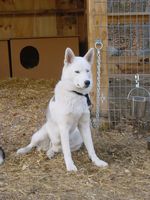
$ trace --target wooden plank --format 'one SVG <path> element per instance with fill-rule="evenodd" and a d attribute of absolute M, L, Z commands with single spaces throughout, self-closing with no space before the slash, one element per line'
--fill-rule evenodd
<path fill-rule="evenodd" d="M 132 64 L 126 63 L 122 63 L 120 64 L 109 64 L 109 74 L 133 74 L 140 73 L 138 74 L 143 73 L 141 74 L 146 73 L 150 73 L 150 65 L 149 63 L 143 64 L 145 63 L 136 63 Z"/>
<path fill-rule="evenodd" d="M 77 3 L 77 7 L 79 8 L 83 8 L 84 10 L 84 11 L 83 15 L 78 15 L 77 20 L 78 18 L 78 28 L 79 42 L 80 52 L 80 56 L 86 55 L 85 54 L 87 50 L 87 18 L 85 10 L 86 12 L 86 2 L 85 0 L 83 1 L 78 0 Z"/>
<path fill-rule="evenodd" d="M 112 17 L 117 16 L 121 17 L 119 16 L 130 16 L 128 17 L 132 16 L 136 17 L 137 16 L 150 16 L 150 13 L 148 12 L 125 12 L 121 13 L 117 12 L 119 13 L 108 13 L 108 16 L 112 16 Z"/>
<path fill-rule="evenodd" d="M 28 0 L 20 0 L 22 1 L 18 0 L 9 0 L 3 1 L 1 0 L 0 3 L 0 11 L 12 11 L 19 10 L 23 8 L 25 10 L 31 9 L 34 8 L 34 0 L 26 1 Z"/>
<path fill-rule="evenodd" d="M 61 14 L 61 15 L 64 14 L 62 15 L 67 14 L 83 14 L 84 10 L 85 9 L 71 9 L 73 10 L 69 9 L 43 9 L 45 10 L 39 9 L 41 10 L 27 10 L 11 11 L 0 11 L 0 17 L 6 17 L 19 16 L 17 17 L 22 16 L 43 16 Z"/>
<path fill-rule="evenodd" d="M 135 73 L 141 73 L 145 72 L 150 73 L 150 57 L 146 57 L 130 56 L 111 56 L 113 57 L 108 56 L 108 60 L 107 63 L 109 67 L 109 74 L 111 73 L 115 74 L 120 73 L 128 74 Z"/>
<path fill-rule="evenodd" d="M 111 63 L 116 64 L 124 64 L 122 63 L 126 64 L 124 63 L 129 64 L 135 64 L 139 62 L 140 62 L 140 60 L 144 57 L 140 56 L 142 57 L 134 56 L 109 56 L 108 59 L 108 63 L 111 64 Z"/>
<path fill-rule="evenodd" d="M 22 36 L 31 37 L 34 35 L 34 18 L 27 17 L 23 18 L 25 17 L 19 17 L 15 18 L 16 17 L 12 18 L 12 22 L 13 30 L 11 34 L 11 38 L 22 37 Z"/>
<path fill-rule="evenodd" d="M 140 23 L 138 24 L 148 23 L 149 21 L 150 15 L 118 15 L 108 14 L 108 24 L 112 24 L 110 23 L 114 24 L 123 23 L 121 24 L 130 23 Z"/>
<path fill-rule="evenodd" d="M 15 0 L 17 1 L 12 1 L 8 3 L 8 1 L 3 2 L 3 4 L 0 0 L 0 14 L 1 12 L 0 19 L 0 38 L 1 40 L 13 38 L 38 37 L 46 37 L 55 36 L 57 35 L 56 24 L 56 16 L 52 13 L 57 10 L 55 10 L 55 1 L 43 0 L 44 1 L 38 0 L 33 0 L 29 1 L 21 0 L 23 1 Z"/>
<path fill-rule="evenodd" d="M 57 32 L 58 36 L 67 36 L 71 35 L 73 36 L 78 35 L 78 24 L 77 15 L 79 15 L 79 13 L 83 15 L 84 11 L 84 9 L 77 8 L 77 2 L 74 1 L 73 3 L 67 1 L 67 2 L 60 0 L 61 1 L 56 1 L 56 10 L 61 10 L 64 11 L 60 14 L 62 15 L 56 15 Z M 71 15 L 63 15 L 65 14 L 73 14 Z M 80 12 L 75 12 L 75 11 L 79 11 Z M 67 10 L 68 12 L 68 13 L 66 12 Z"/>
<path fill-rule="evenodd" d="M 103 0 L 103 2 L 99 3 L 94 3 L 94 1 L 92 1 L 88 0 L 87 3 L 88 7 L 87 11 L 88 15 L 88 41 L 89 47 L 93 47 L 95 42 L 95 39 L 99 39 L 98 38 L 102 40 L 104 46 L 101 53 L 101 61 L 102 59 L 101 68 L 101 98 L 102 96 L 104 97 L 104 101 L 101 101 L 100 110 L 101 108 L 101 115 L 106 116 L 108 116 L 108 75 L 107 56 L 108 37 L 107 30 L 107 0 Z M 93 71 L 94 82 L 92 96 L 94 104 L 96 103 L 96 62 L 95 60 Z M 95 14 L 97 13 L 95 12 L 100 13 L 96 16 Z"/>
<path fill-rule="evenodd" d="M 34 18 L 33 27 L 33 37 L 45 37 L 56 36 L 57 34 L 56 20 L 56 16 L 36 16 L 35 20 Z"/>
<path fill-rule="evenodd" d="M 103 0 L 103 3 L 101 5 L 97 4 L 95 5 L 98 9 L 99 7 L 100 19 L 100 34 L 99 36 L 103 43 L 103 46 L 101 54 L 101 61 L 102 59 L 101 67 L 101 97 L 105 98 L 104 99 L 104 102 L 101 98 L 100 106 L 101 110 L 101 115 L 105 117 L 108 117 L 108 89 L 109 85 L 108 78 L 108 73 L 107 56 L 107 52 L 106 52 L 108 45 L 108 40 L 107 19 L 107 0 Z"/>
<path fill-rule="evenodd" d="M 95 25 L 95 17 L 94 19 L 95 12 L 95 8 L 94 1 L 88 0 L 87 1 L 87 19 L 88 35 L 88 48 L 93 48 L 94 46 L 95 40 L 97 36 L 98 39 L 99 35 L 100 34 L 96 33 L 94 23 Z M 95 112 L 96 108 L 95 104 L 96 102 L 96 60 L 94 60 L 93 69 L 92 69 L 94 81 L 93 79 L 93 89 L 91 93 L 92 101 L 94 105 L 93 104 L 94 108 L 93 109 Z"/>
<path fill-rule="evenodd" d="M 0 40 L 4 40 L 9 38 L 12 37 L 13 31 L 14 31 L 13 24 L 13 19 L 11 18 L 0 18 Z"/>
<path fill-rule="evenodd" d="M 135 79 L 135 74 L 110 74 L 109 77 L 111 79 L 116 78 L 119 79 L 117 78 L 124 79 L 131 80 Z M 142 73 L 141 75 L 140 73 L 140 79 L 142 76 L 142 80 L 144 78 L 145 79 L 149 79 L 150 78 L 150 74 L 146 74 Z"/>
<path fill-rule="evenodd" d="M 3 1 L 1 0 L 0 3 L 0 11 L 16 11 L 27 10 L 25 11 L 30 10 L 35 10 L 35 9 L 37 10 L 42 9 L 40 10 L 44 9 L 55 8 L 55 1 L 53 0 L 49 1 L 51 0 L 3 0 Z"/>
<path fill-rule="evenodd" d="M 54 16 L 41 16 L 31 17 L 25 16 L 27 17 L 14 17 L 0 18 L 0 37 L 1 41 L 3 39 L 17 38 L 32 37 L 42 37 L 55 36 L 57 35 L 56 24 L 56 17 Z"/>

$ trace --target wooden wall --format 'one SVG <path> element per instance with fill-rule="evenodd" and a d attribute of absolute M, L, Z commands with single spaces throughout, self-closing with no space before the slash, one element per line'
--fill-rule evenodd
<path fill-rule="evenodd" d="M 86 29 L 87 31 L 86 22 L 86 0 L 0 0 L 0 41 L 4 41 L 8 42 L 12 39 L 21 39 L 26 38 L 33 39 L 31 38 L 58 37 L 71 37 L 77 36 L 79 39 L 79 54 L 83 56 L 87 49 L 87 34 Z"/>
<path fill-rule="evenodd" d="M 38 37 L 51 36 L 55 36 L 57 35 L 56 26 L 56 16 L 54 15 L 50 15 L 46 16 L 38 13 L 43 12 L 47 9 L 54 9 L 55 7 L 55 1 L 43 0 L 4 0 L 0 0 L 0 39 L 18 38 L 27 37 Z"/>
<path fill-rule="evenodd" d="M 79 36 L 80 55 L 84 55 L 87 49 L 87 26 L 86 7 L 86 0 L 60 0 L 58 1 L 56 0 L 56 10 L 62 10 L 63 12 L 56 16 L 57 32 L 58 36 L 68 36 L 70 35 L 75 36 Z"/>
<path fill-rule="evenodd" d="M 107 30 L 107 0 L 98 0 L 94 2 L 94 1 L 87 0 L 87 4 L 88 26 L 88 46 L 90 47 L 94 47 L 95 45 L 95 40 L 100 38 L 103 43 L 103 47 L 101 51 L 101 97 L 103 97 L 100 102 L 101 115 L 104 117 L 107 117 L 108 113 L 108 75 L 107 56 L 108 37 Z M 94 82 L 93 93 L 92 91 L 93 102 L 96 102 L 96 83 L 97 85 L 96 79 L 97 73 L 96 64 L 97 62 L 95 58 L 95 60 L 93 72 Z M 96 105 L 95 103 L 94 106 Z M 95 111 L 95 106 L 94 109 Z"/>
<path fill-rule="evenodd" d="M 0 40 L 6 40 L 12 38 L 29 38 L 36 37 L 67 36 L 79 36 L 79 40 L 81 48 L 81 54 L 85 53 L 87 44 L 87 34 L 86 29 L 87 31 L 86 22 L 86 0 L 28 0 L 0 0 Z"/>

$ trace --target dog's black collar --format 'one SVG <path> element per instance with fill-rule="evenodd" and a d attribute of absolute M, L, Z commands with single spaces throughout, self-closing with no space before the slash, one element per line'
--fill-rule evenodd
<path fill-rule="evenodd" d="M 91 105 L 91 101 L 88 94 L 83 94 L 76 91 L 71 91 L 78 95 L 86 97 L 87 101 L 87 105 L 90 106 Z"/>

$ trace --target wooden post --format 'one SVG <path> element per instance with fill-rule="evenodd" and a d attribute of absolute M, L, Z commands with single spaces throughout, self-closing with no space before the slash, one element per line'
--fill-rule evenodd
<path fill-rule="evenodd" d="M 94 47 L 96 38 L 97 39 L 101 39 L 101 40 L 103 44 L 103 48 L 101 51 L 101 89 L 100 94 L 101 92 L 100 112 L 101 112 L 100 115 L 102 117 L 108 117 L 108 75 L 107 56 L 108 37 L 107 28 L 107 0 L 100 0 L 95 2 L 90 0 L 87 0 L 87 9 L 88 29 L 88 44 L 89 48 L 92 47 Z M 94 106 L 94 110 L 95 112 L 96 96 L 96 55 L 95 57 L 95 61 L 93 67 L 93 74 L 94 82 L 92 95 Z"/>

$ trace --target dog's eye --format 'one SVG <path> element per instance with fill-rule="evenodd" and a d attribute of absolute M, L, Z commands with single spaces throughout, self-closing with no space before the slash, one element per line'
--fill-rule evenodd
<path fill-rule="evenodd" d="M 79 74 L 80 72 L 81 71 L 76 70 L 78 71 L 76 71 L 74 72 Z"/>
<path fill-rule="evenodd" d="M 86 72 L 88 73 L 89 71 L 87 68 Z"/>

